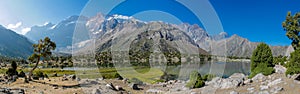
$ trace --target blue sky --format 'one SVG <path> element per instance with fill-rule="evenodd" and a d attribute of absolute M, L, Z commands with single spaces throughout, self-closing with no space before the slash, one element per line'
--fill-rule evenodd
<path fill-rule="evenodd" d="M 300 0 L 209 0 L 215 10 L 223 26 L 223 30 L 231 35 L 236 34 L 255 42 L 265 42 L 272 45 L 290 45 L 290 40 L 285 35 L 285 31 L 282 30 L 281 24 L 284 20 L 287 12 L 290 11 L 293 13 L 300 11 Z M 83 9 L 94 9 L 88 12 L 88 16 L 92 16 L 96 14 L 96 12 L 107 12 L 108 7 L 112 7 L 110 3 L 116 2 L 121 0 L 98 0 L 99 3 L 90 4 L 87 8 L 85 5 L 88 4 L 88 0 L 0 0 L 0 24 L 4 26 L 9 27 L 19 33 L 23 33 L 34 25 L 41 25 L 47 22 L 56 23 L 72 15 L 79 15 Z M 138 0 L 134 1 L 134 0 L 124 6 L 118 6 L 122 8 L 115 9 L 111 12 L 112 14 L 116 13 L 126 15 L 132 15 L 137 18 L 145 21 L 160 20 L 177 24 L 183 22 L 187 22 L 191 24 L 201 24 L 201 22 L 194 17 L 189 11 L 184 8 L 173 6 L 177 4 L 172 2 L 174 1 L 168 0 L 151 0 L 151 2 Z M 137 10 L 142 10 L 148 9 L 150 10 L 136 13 Z M 198 8 L 202 8 L 201 3 Z M 199 5 L 196 2 L 195 5 Z M 159 11 L 164 10 L 166 11 Z"/>

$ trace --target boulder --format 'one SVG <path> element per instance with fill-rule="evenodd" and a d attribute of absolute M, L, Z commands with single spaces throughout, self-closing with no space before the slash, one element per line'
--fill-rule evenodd
<path fill-rule="evenodd" d="M 146 92 L 146 94 L 159 94 L 163 92 L 161 90 L 153 89 L 148 89 Z"/>
<path fill-rule="evenodd" d="M 115 89 L 118 91 L 120 91 L 125 90 L 120 86 L 115 86 Z"/>
<path fill-rule="evenodd" d="M 101 94 L 100 90 L 98 89 L 93 89 L 92 94 Z"/>
<path fill-rule="evenodd" d="M 283 78 L 279 78 L 275 80 L 270 82 L 269 84 L 268 82 L 268 86 L 273 86 L 278 84 L 282 82 L 283 82 L 282 79 Z"/>
<path fill-rule="evenodd" d="M 253 82 L 252 79 L 248 79 L 244 81 L 244 84 L 249 84 Z"/>
<path fill-rule="evenodd" d="M 112 90 L 117 90 L 113 84 L 111 83 L 109 84 L 107 84 L 106 87 Z"/>
<path fill-rule="evenodd" d="M 283 67 L 285 66 L 279 65 L 275 65 L 274 70 L 275 68 L 275 72 L 281 74 L 285 74 L 285 73 L 287 69 L 288 68 Z"/>
<path fill-rule="evenodd" d="M 264 81 L 266 79 L 266 75 L 265 77 L 262 73 L 260 73 L 258 74 L 251 79 L 255 82 L 262 81 Z"/>
<path fill-rule="evenodd" d="M 291 78 L 295 80 L 300 81 L 300 74 L 294 74 Z"/>
<path fill-rule="evenodd" d="M 269 86 L 261 85 L 260 88 L 261 91 L 269 89 Z"/>
<path fill-rule="evenodd" d="M 244 80 L 246 79 L 246 76 L 242 73 L 236 73 L 232 74 L 229 78 L 234 79 L 232 78 Z"/>
<path fill-rule="evenodd" d="M 275 88 L 271 88 L 270 92 L 273 93 L 278 93 L 283 90 L 283 88 L 278 86 L 273 87 Z"/>
<path fill-rule="evenodd" d="M 140 87 L 139 89 L 138 84 L 133 84 L 135 83 L 129 85 L 131 89 L 132 88 L 134 90 L 140 90 Z"/>

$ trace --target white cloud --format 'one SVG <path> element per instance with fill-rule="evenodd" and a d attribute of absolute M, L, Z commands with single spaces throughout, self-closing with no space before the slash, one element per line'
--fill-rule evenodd
<path fill-rule="evenodd" d="M 22 24 L 22 22 L 19 22 L 15 24 L 8 24 L 7 27 L 9 29 L 15 29 L 19 28 Z"/>
<path fill-rule="evenodd" d="M 23 28 L 20 33 L 20 34 L 24 35 L 32 29 L 30 28 Z"/>

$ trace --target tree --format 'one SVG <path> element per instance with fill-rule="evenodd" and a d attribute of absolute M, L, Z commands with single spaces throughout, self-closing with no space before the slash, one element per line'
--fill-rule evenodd
<path fill-rule="evenodd" d="M 18 75 L 17 68 L 17 63 L 14 61 L 12 61 L 11 64 L 11 68 L 9 68 L 6 72 L 7 75 L 9 76 Z"/>
<path fill-rule="evenodd" d="M 300 33 L 299 35 L 300 29 L 300 12 L 295 14 L 296 15 L 292 16 L 290 11 L 289 11 L 286 17 L 286 19 L 282 24 L 283 27 L 286 32 L 286 36 L 291 40 L 292 40 L 292 43 L 291 43 L 294 49 L 296 50 L 300 50 Z"/>
<path fill-rule="evenodd" d="M 287 69 L 286 74 L 292 74 L 290 75 L 295 74 L 296 74 L 300 73 L 300 50 L 295 50 L 295 51 L 291 53 L 290 59 L 289 62 L 288 61 L 286 65 Z"/>
<path fill-rule="evenodd" d="M 259 73 L 263 73 L 264 75 L 268 75 L 272 73 L 273 73 L 274 69 L 273 71 L 274 64 L 273 63 L 273 59 L 272 52 L 270 48 L 267 44 L 263 43 L 260 43 L 254 51 L 253 51 L 251 59 L 251 72 L 250 79 L 253 75 L 254 76 Z"/>
<path fill-rule="evenodd" d="M 33 72 L 37 67 L 40 61 L 41 60 L 42 60 L 51 56 L 52 52 L 50 51 L 55 50 L 56 46 L 56 44 L 52 41 L 51 41 L 49 37 L 45 37 L 47 38 L 44 38 L 44 40 L 40 39 L 42 40 L 39 40 L 38 44 L 33 44 L 34 49 L 34 53 L 28 58 L 29 61 L 35 63 L 35 65 L 31 70 L 29 73 L 28 79 L 31 80 L 31 77 Z"/>

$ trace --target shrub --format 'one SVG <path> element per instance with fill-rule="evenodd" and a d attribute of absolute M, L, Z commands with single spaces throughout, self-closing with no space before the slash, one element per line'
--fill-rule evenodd
<path fill-rule="evenodd" d="M 253 71 L 252 70 L 250 75 L 249 78 L 251 78 L 260 73 L 261 73 L 266 76 L 271 74 L 275 72 L 275 71 L 273 67 L 268 67 L 267 64 L 263 63 L 259 63 L 258 66 L 259 67 L 256 67 Z"/>
<path fill-rule="evenodd" d="M 45 77 L 44 73 L 41 71 L 36 71 L 34 76 L 39 77 L 37 78 L 44 77 Z"/>
<path fill-rule="evenodd" d="M 213 79 L 213 78 L 217 76 L 214 75 L 212 74 L 208 74 L 204 75 L 202 79 L 205 81 L 209 81 Z"/>
<path fill-rule="evenodd" d="M 115 73 L 114 78 L 118 78 L 120 80 L 124 79 L 123 78 L 119 73 Z"/>
<path fill-rule="evenodd" d="M 19 77 L 25 77 L 27 75 L 22 71 L 21 70 L 18 76 Z"/>
<path fill-rule="evenodd" d="M 201 74 L 196 71 L 192 71 L 194 72 L 191 72 L 190 76 L 189 81 L 186 85 L 186 87 L 193 88 L 199 88 L 204 86 L 205 84 L 206 83 L 202 80 L 201 75 Z"/>
<path fill-rule="evenodd" d="M 9 68 L 6 72 L 7 75 L 9 76 L 18 75 L 18 73 L 15 69 L 11 68 Z"/>
<path fill-rule="evenodd" d="M 265 75 L 269 75 L 273 73 L 274 71 L 273 66 L 274 68 L 273 59 L 272 52 L 270 48 L 267 44 L 263 43 L 261 43 L 261 45 L 260 43 L 254 51 L 253 51 L 251 59 L 251 73 L 249 77 L 251 78 L 255 76 L 255 75 L 259 73 L 263 73 Z"/>
<path fill-rule="evenodd" d="M 7 75 L 9 76 L 18 75 L 18 72 L 16 71 L 17 69 L 17 63 L 14 61 L 12 61 L 11 64 L 11 68 L 9 68 L 6 72 Z"/>
<path fill-rule="evenodd" d="M 295 74 L 296 74 L 300 73 L 300 50 L 296 50 L 290 54 L 291 56 L 289 62 L 288 61 L 286 65 L 287 69 L 286 74 L 292 74 L 290 75 Z"/>

